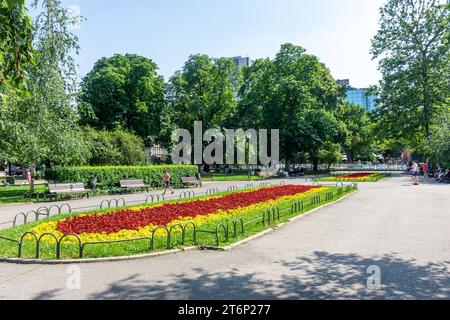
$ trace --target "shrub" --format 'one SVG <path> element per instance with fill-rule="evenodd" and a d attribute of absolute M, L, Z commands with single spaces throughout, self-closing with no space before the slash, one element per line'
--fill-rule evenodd
<path fill-rule="evenodd" d="M 84 127 L 84 139 L 88 146 L 89 154 L 86 160 L 86 163 L 91 166 L 122 165 L 130 166 L 143 164 L 145 160 L 144 145 L 143 140 L 134 134 L 119 128 L 117 128 L 113 131 L 100 130 L 98 131 L 89 127 Z"/>
<path fill-rule="evenodd" d="M 160 187 L 163 176 L 163 170 L 166 169 L 170 172 L 174 186 L 179 187 L 181 178 L 185 176 L 194 176 L 198 171 L 198 167 L 193 165 L 168 165 L 166 166 L 132 166 L 126 167 L 122 166 L 88 167 L 57 167 L 46 171 L 47 180 L 61 183 L 82 182 L 89 187 L 93 175 L 97 176 L 97 188 L 101 190 L 109 190 L 113 189 L 119 185 L 119 180 L 144 180 L 145 183 L 153 187 Z"/>

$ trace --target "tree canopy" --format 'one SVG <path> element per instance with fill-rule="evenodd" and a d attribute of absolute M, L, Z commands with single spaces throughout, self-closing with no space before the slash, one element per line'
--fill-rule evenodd
<path fill-rule="evenodd" d="M 344 141 L 345 126 L 335 118 L 334 113 L 343 99 L 342 92 L 331 75 L 329 69 L 314 56 L 306 53 L 304 48 L 290 44 L 283 44 L 274 60 L 265 59 L 255 61 L 253 66 L 244 71 L 244 84 L 240 92 L 241 97 L 236 121 L 245 128 L 275 128 L 280 129 L 280 150 L 282 159 L 289 163 L 295 160 L 296 155 L 307 153 L 317 167 L 319 160 L 319 152 L 327 142 L 338 143 Z"/>
<path fill-rule="evenodd" d="M 25 0 L 0 0 L 0 90 L 4 90 L 7 84 L 20 89 L 26 89 L 26 81 L 28 78 L 28 66 L 33 63 L 34 53 L 32 45 L 33 34 L 31 18 L 28 15 L 25 6 Z"/>
<path fill-rule="evenodd" d="M 445 4 L 438 0 L 389 0 L 381 10 L 381 16 L 380 27 L 372 42 L 372 52 L 373 58 L 380 58 L 380 67 L 383 77 L 379 87 L 379 105 L 378 112 L 379 128 L 378 132 L 385 138 L 399 138 L 407 140 L 410 146 L 417 149 L 431 141 L 433 119 L 441 114 L 450 112 L 449 106 L 450 84 L 449 80 L 450 62 L 450 42 L 449 3 Z"/>
<path fill-rule="evenodd" d="M 337 113 L 337 118 L 345 124 L 346 132 L 346 138 L 342 145 L 348 161 L 351 162 L 358 160 L 371 160 L 374 153 L 378 151 L 376 145 L 376 141 L 373 133 L 374 127 L 374 123 L 369 112 L 364 107 L 351 103 L 344 103 L 339 109 Z"/>
<path fill-rule="evenodd" d="M 76 90 L 75 63 L 72 54 L 78 50 L 78 39 L 67 28 L 70 21 L 67 11 L 62 8 L 59 0 L 47 0 L 42 2 L 42 7 L 34 25 L 34 37 L 33 46 L 36 52 L 35 64 L 29 68 L 28 96 L 11 94 L 7 102 L 1 106 L 0 119 L 0 133 L 2 137 L 0 144 L 2 158 L 12 161 L 31 163 L 40 163 L 48 160 L 61 164 L 70 164 L 80 160 L 84 151 L 83 146 L 79 139 L 80 133 L 77 124 L 78 119 L 74 105 L 74 97 Z"/>
<path fill-rule="evenodd" d="M 168 86 L 168 97 L 174 112 L 174 123 L 180 128 L 192 130 L 194 121 L 202 121 L 205 128 L 221 129 L 231 124 L 231 120 L 235 113 L 237 108 L 238 92 L 240 87 L 242 76 L 241 68 L 235 65 L 233 61 L 225 58 L 213 59 L 206 55 L 192 55 L 187 61 L 181 70 L 176 72 L 174 76 L 170 79 Z"/>
<path fill-rule="evenodd" d="M 110 58 L 102 58 L 97 61 L 92 71 L 83 79 L 80 97 L 81 125 L 90 125 L 99 129 L 113 129 L 120 126 L 133 131 L 145 140 L 148 146 L 159 138 L 164 122 L 160 120 L 165 111 L 164 81 L 163 77 L 157 74 L 157 65 L 150 59 L 132 54 L 116 55 Z"/>

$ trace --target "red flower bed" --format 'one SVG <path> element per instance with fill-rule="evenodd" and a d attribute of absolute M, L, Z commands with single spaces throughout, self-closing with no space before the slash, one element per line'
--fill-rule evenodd
<path fill-rule="evenodd" d="M 298 186 L 291 185 L 287 186 L 267 188 L 249 192 L 236 193 L 217 198 L 180 203 L 167 204 L 157 207 L 151 207 L 142 209 L 137 211 L 127 210 L 116 211 L 102 215 L 92 215 L 67 219 L 58 223 L 57 230 L 63 233 L 72 233 L 76 234 L 89 233 L 103 233 L 110 234 L 118 232 L 122 230 L 137 230 L 146 226 L 152 225 L 163 226 L 180 217 L 195 217 L 201 215 L 207 215 L 212 214 L 220 210 L 230 210 L 276 199 L 285 196 L 300 194 L 321 187 L 313 186 Z"/>
<path fill-rule="evenodd" d="M 342 179 L 359 179 L 368 177 L 374 174 L 372 173 L 357 173 L 348 175 L 337 176 L 337 178 Z"/>

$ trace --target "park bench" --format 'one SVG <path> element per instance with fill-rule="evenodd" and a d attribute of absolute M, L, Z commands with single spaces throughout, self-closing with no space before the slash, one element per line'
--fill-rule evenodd
<path fill-rule="evenodd" d="M 183 177 L 182 176 L 181 181 L 184 186 L 189 186 L 193 185 L 197 187 L 199 186 L 202 187 L 202 182 L 198 179 L 195 177 Z"/>
<path fill-rule="evenodd" d="M 50 199 L 53 198 L 57 201 L 59 196 L 62 195 L 69 195 L 74 194 L 81 195 L 81 197 L 87 196 L 87 198 L 89 198 L 89 194 L 91 190 L 85 188 L 84 184 L 82 183 L 72 183 L 68 184 L 48 184 L 49 194 Z"/>
<path fill-rule="evenodd" d="M 212 178 L 214 177 L 214 173 L 208 172 L 210 173 L 202 172 L 201 175 L 202 178 Z"/>
<path fill-rule="evenodd" d="M 259 177 L 263 180 L 272 178 L 277 176 L 277 174 L 272 172 L 266 172 L 262 171 L 259 173 Z"/>
<path fill-rule="evenodd" d="M 135 189 L 141 189 L 143 193 L 145 189 L 147 191 L 149 191 L 149 186 L 145 184 L 143 180 L 120 180 L 119 182 L 121 188 L 127 191 Z"/>

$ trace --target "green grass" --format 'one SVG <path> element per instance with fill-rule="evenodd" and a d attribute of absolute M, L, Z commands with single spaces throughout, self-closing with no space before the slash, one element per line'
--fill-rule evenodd
<path fill-rule="evenodd" d="M 94 258 L 107 257 L 128 256 L 150 252 L 149 244 L 149 240 L 137 240 L 131 242 L 111 244 L 101 244 L 93 246 L 86 246 L 84 252 L 84 258 Z M 249 237 L 270 228 L 262 223 L 262 212 L 257 211 L 248 213 L 241 217 L 245 223 L 255 220 L 252 224 L 246 224 L 244 236 L 239 233 L 236 237 L 230 230 L 230 237 L 229 241 L 225 241 L 224 231 L 221 231 L 221 246 L 228 245 Z M 11 229 L 0 231 L 0 236 L 12 239 L 19 240 L 24 233 L 42 222 L 55 221 L 66 218 L 80 215 L 82 213 L 74 213 L 74 214 L 55 216 L 48 219 Z M 216 246 L 216 239 L 215 235 L 204 233 L 197 233 L 197 243 L 193 243 L 193 229 L 189 228 L 186 234 L 186 246 L 197 245 Z M 18 253 L 18 248 L 17 244 L 0 239 L 0 257 L 17 257 Z M 42 242 L 40 247 L 41 253 L 41 259 L 56 259 L 56 245 L 51 243 Z M 78 258 L 78 246 L 70 243 L 63 243 L 61 246 L 62 259 Z M 289 210 L 283 214 L 278 224 L 284 222 L 297 215 L 303 214 L 317 207 L 325 204 L 326 202 L 309 206 L 310 198 L 304 198 L 305 210 L 298 214 L 291 214 Z M 23 248 L 23 258 L 34 258 L 36 246 L 35 242 L 31 241 L 25 241 Z M 155 251 L 163 251 L 167 250 L 167 237 L 159 237 L 155 239 Z M 223 223 L 227 223 L 230 219 L 223 219 L 225 220 L 213 222 L 200 226 L 198 230 L 215 231 L 218 224 Z M 329 187 L 318 194 L 324 199 L 325 194 L 332 191 L 334 195 L 333 201 L 347 194 L 343 188 L 344 192 L 341 196 L 337 196 L 338 187 Z M 182 248 L 181 233 L 175 233 L 172 240 L 172 248 Z M 293 202 L 289 201 L 279 205 L 278 208 L 282 211 L 291 208 Z M 167 203 L 185 201 L 191 201 L 193 198 L 189 199 L 168 201 Z M 90 213 L 109 212 L 110 208 L 106 210 L 96 211 Z M 216 195 L 224 195 L 230 193 L 225 192 Z M 206 197 L 202 196 L 194 199 L 201 199 Z M 351 192 L 356 191 L 352 188 Z"/>

